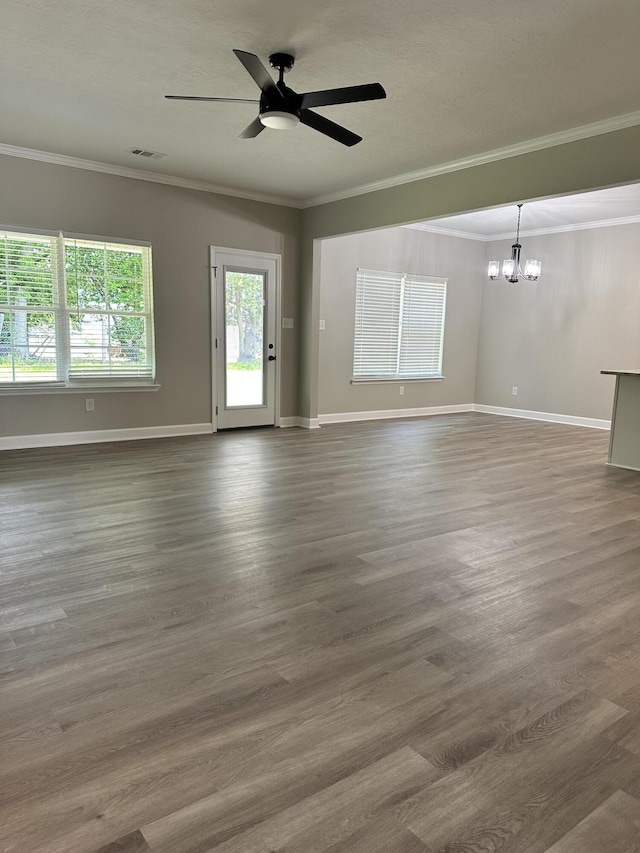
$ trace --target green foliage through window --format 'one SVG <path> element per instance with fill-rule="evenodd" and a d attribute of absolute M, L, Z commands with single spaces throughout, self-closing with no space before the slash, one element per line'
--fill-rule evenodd
<path fill-rule="evenodd" d="M 226 327 L 238 328 L 238 363 L 254 363 L 261 359 L 263 348 L 264 279 L 263 275 L 254 273 L 226 270 L 225 279 Z"/>
<path fill-rule="evenodd" d="M 150 248 L 59 237 L 0 232 L 0 382 L 42 381 L 87 376 L 153 376 Z"/>

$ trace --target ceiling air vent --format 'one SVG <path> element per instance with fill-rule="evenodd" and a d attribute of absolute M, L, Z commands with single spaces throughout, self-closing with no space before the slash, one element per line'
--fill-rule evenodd
<path fill-rule="evenodd" d="M 152 151 L 141 148 L 135 148 L 131 150 L 132 154 L 150 159 L 158 159 L 162 158 L 166 156 L 166 154 Z"/>

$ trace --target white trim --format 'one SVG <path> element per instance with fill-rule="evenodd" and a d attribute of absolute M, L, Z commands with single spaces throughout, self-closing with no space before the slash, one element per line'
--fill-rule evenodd
<path fill-rule="evenodd" d="M 217 316 L 216 299 L 217 293 L 215 255 L 216 250 L 213 246 L 209 246 L 209 288 L 210 310 L 210 339 L 209 343 L 210 351 L 211 383 L 211 416 L 214 433 L 218 431 L 218 371 L 217 352 L 218 348 L 217 343 Z"/>
<path fill-rule="evenodd" d="M 0 232 L 11 233 L 19 233 L 28 235 L 43 236 L 58 238 L 61 236 L 65 239 L 91 242 L 108 243 L 126 247 L 127 246 L 136 246 L 142 248 L 152 248 L 152 243 L 148 241 L 143 241 L 126 238 L 98 235 L 87 234 L 78 232 L 70 232 L 59 229 L 53 230 L 21 226 L 9 225 L 0 223 Z"/>
<path fill-rule="evenodd" d="M 447 173 L 469 168 L 635 126 L 640 124 L 640 111 L 626 114 L 474 155 L 340 191 L 302 200 L 232 188 L 203 181 L 84 159 L 76 157 L 0 143 L 0 154 L 146 181 L 294 208 L 303 209 L 353 197 Z"/>
<path fill-rule="evenodd" d="M 629 224 L 636 224 L 640 222 L 640 214 L 636 215 L 566 225 L 562 225 L 524 231 L 520 230 L 520 237 L 526 237 L 541 236 L 553 234 L 608 227 Z M 511 232 L 495 235 L 484 238 L 486 242 L 506 239 L 510 240 L 514 240 L 514 234 L 512 230 Z"/>
<path fill-rule="evenodd" d="M 281 418 L 278 425 L 283 428 L 298 427 L 317 430 L 321 425 L 387 419 L 398 419 L 460 413 L 477 412 L 601 429 L 610 429 L 610 421 L 604 420 L 474 404 L 459 404 L 455 405 L 419 408 L 324 414 L 317 418 L 287 417 Z M 132 428 L 82 431 L 0 437 L 0 451 L 133 440 L 142 440 L 214 433 L 213 423 L 173 425 Z"/>
<path fill-rule="evenodd" d="M 225 247 L 210 245 L 210 253 L 220 252 L 226 254 L 245 255 L 254 257 L 257 259 L 267 259 L 279 262 L 282 258 L 282 254 L 256 250 L 251 250 L 233 247 Z M 211 259 L 213 259 L 213 254 L 211 254 Z M 214 266 L 213 262 L 211 265 Z"/>
<path fill-rule="evenodd" d="M 320 425 L 329 424 L 388 419 L 398 419 L 470 412 L 474 411 L 473 403 L 443 406 L 426 407 L 356 412 L 320 414 L 318 419 Z"/>
<path fill-rule="evenodd" d="M 276 254 L 274 259 L 275 261 L 276 277 L 275 336 L 276 336 L 275 345 L 276 356 L 274 393 L 275 397 L 274 404 L 274 425 L 279 423 L 280 419 L 282 382 L 282 365 L 283 361 L 282 356 L 283 351 L 282 342 L 282 304 L 283 298 L 282 293 L 283 289 L 282 268 L 283 270 L 282 255 Z"/>
<path fill-rule="evenodd" d="M 640 215 L 636 215 L 565 225 L 554 226 L 546 228 L 534 229 L 519 232 L 521 237 L 530 237 L 547 235 L 622 225 L 640 223 Z M 514 231 L 497 234 L 483 235 L 475 233 L 443 228 L 430 225 L 429 221 L 405 225 L 400 227 L 428 232 L 445 236 L 451 236 L 486 243 L 501 240 L 514 240 Z"/>
<path fill-rule="evenodd" d="M 115 237 L 106 237 L 99 235 L 91 235 L 73 232 L 61 231 L 62 237 L 71 240 L 92 242 L 105 243 L 122 246 L 137 246 L 141 248 L 152 248 L 152 243 L 148 241 L 133 240 Z"/>
<path fill-rule="evenodd" d="M 621 470 L 628 470 L 633 471 L 640 472 L 640 468 L 636 467 L 617 464 L 615 463 L 608 462 L 605 464 L 609 467 L 615 468 Z"/>
<path fill-rule="evenodd" d="M 450 229 L 432 225 L 427 221 L 425 222 L 411 223 L 399 227 L 415 230 L 418 230 L 432 233 L 443 236 L 448 236 L 477 241 L 486 242 L 494 238 L 475 233 Z"/>
<path fill-rule="evenodd" d="M 460 170 L 552 147 L 627 128 L 640 124 L 640 110 L 630 113 L 540 137 L 445 163 L 352 188 L 304 200 L 301 206 L 305 208 L 337 201 L 451 172 Z"/>
<path fill-rule="evenodd" d="M 610 421 L 591 418 L 502 407 L 488 406 L 478 404 L 469 403 L 444 406 L 338 413 L 319 414 L 319 425 L 389 419 L 397 419 L 461 413 L 476 412 L 579 426 L 606 430 L 610 429 Z"/>
<path fill-rule="evenodd" d="M 118 176 L 127 178 L 234 197 L 283 206 L 301 208 L 301 203 L 290 198 L 236 189 L 198 180 L 189 179 L 181 177 L 83 159 L 70 156 L 0 143 L 0 155 L 16 157 Z"/>
<path fill-rule="evenodd" d="M 217 268 L 216 253 L 246 256 L 259 260 L 273 261 L 275 265 L 275 293 L 276 297 L 275 314 L 276 355 L 274 397 L 274 425 L 280 425 L 280 416 L 282 332 L 282 255 L 278 253 L 265 252 L 254 250 L 232 248 L 210 245 L 209 249 L 210 265 L 210 289 L 211 337 L 210 341 L 212 378 L 212 421 L 215 433 L 218 428 L 218 379 L 217 350 L 214 344 L 218 332 L 216 310 L 216 272 Z"/>
<path fill-rule="evenodd" d="M 280 418 L 278 425 L 281 428 L 287 428 L 296 427 L 308 429 L 315 429 L 320 428 L 319 418 L 309 419 L 296 416 L 286 417 Z"/>
<path fill-rule="evenodd" d="M 607 420 L 553 413 L 542 412 L 503 407 L 490 406 L 481 404 L 474 404 L 473 411 L 483 413 L 557 423 L 606 430 L 610 430 L 611 422 Z"/>
<path fill-rule="evenodd" d="M 197 424 L 156 426 L 136 428 L 112 429 L 24 435 L 0 437 L 0 450 L 9 450 L 109 442 L 120 441 L 152 439 L 213 433 L 213 426 L 210 422 Z"/>
<path fill-rule="evenodd" d="M 315 418 L 311 418 L 297 417 L 296 420 L 299 427 L 307 429 L 316 429 L 320 428 L 321 422 L 319 417 Z"/>
<path fill-rule="evenodd" d="M 76 385 L 72 386 L 58 385 L 47 386 L 34 384 L 30 386 L 26 383 L 12 387 L 7 385 L 0 387 L 0 397 L 7 396 L 73 394 L 87 394 L 131 392 L 156 392 L 163 386 L 159 384 L 142 384 L 136 385 L 132 383 L 125 385 L 95 385 L 89 384 L 82 386 Z"/>
<path fill-rule="evenodd" d="M 288 418 L 281 418 L 278 422 L 278 426 L 284 429 L 288 429 L 295 426 L 304 429 L 320 429 L 320 422 L 318 418 L 300 418 L 295 416 Z"/>
<path fill-rule="evenodd" d="M 385 378 L 384 376 L 367 378 L 368 377 L 352 377 L 349 384 L 356 385 L 360 385 L 387 384 L 389 383 L 402 384 L 432 382 L 443 382 L 446 378 L 443 374 L 436 376 L 408 377 L 390 376 Z"/>

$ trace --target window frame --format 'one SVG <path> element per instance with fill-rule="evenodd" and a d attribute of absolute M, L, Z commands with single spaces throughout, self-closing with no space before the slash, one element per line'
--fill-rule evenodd
<path fill-rule="evenodd" d="M 160 386 L 156 381 L 155 342 L 155 331 L 152 244 L 147 241 L 109 237 L 72 232 L 47 230 L 0 224 L 0 233 L 49 238 L 57 242 L 57 275 L 54 280 L 56 306 L 50 311 L 55 315 L 56 335 L 56 380 L 0 382 L 0 396 L 9 395 L 70 393 L 140 391 L 156 391 Z M 65 261 L 67 241 L 76 241 L 124 247 L 129 246 L 149 250 L 143 257 L 149 284 L 145 291 L 145 312 L 121 312 L 104 309 L 97 312 L 109 316 L 116 314 L 134 314 L 145 317 L 147 364 L 150 372 L 145 376 L 130 376 L 116 374 L 100 376 L 73 376 L 71 367 L 70 318 L 79 311 L 77 307 L 68 305 L 68 288 Z"/>
<path fill-rule="evenodd" d="M 356 280 L 352 371 L 351 384 L 369 384 L 427 382 L 438 382 L 444 380 L 444 342 L 445 338 L 448 278 L 440 276 L 372 269 L 359 267 L 356 271 Z M 361 281 L 365 281 L 367 273 L 383 280 L 387 277 L 390 287 L 399 282 L 401 290 L 401 304 L 407 283 L 422 281 L 426 284 L 441 285 L 443 289 L 441 319 L 439 338 L 439 369 L 437 373 L 429 374 L 403 373 L 387 374 L 367 374 L 357 373 L 358 341 L 358 303 Z M 397 335 L 396 345 L 396 361 L 398 365 L 401 355 L 403 324 L 403 313 L 401 308 L 398 313 L 398 322 L 395 331 Z"/>

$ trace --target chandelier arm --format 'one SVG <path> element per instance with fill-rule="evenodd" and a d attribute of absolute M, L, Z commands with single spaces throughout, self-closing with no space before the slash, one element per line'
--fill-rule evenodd
<path fill-rule="evenodd" d="M 518 238 L 514 248 L 515 248 L 515 253 L 514 257 L 515 265 L 516 270 L 519 276 L 522 276 L 523 274 L 520 261 L 521 255 L 521 246 Z M 519 223 L 518 225 L 518 237 L 519 239 Z"/>
<path fill-rule="evenodd" d="M 511 248 L 511 256 L 510 260 L 513 266 L 510 275 L 504 274 L 504 278 L 511 283 L 517 283 L 520 277 L 524 276 L 520 263 L 520 259 L 521 245 L 517 239 Z"/>

